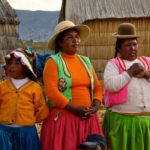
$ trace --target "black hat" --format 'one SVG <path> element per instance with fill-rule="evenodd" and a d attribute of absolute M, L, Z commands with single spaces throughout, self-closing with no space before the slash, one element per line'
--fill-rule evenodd
<path fill-rule="evenodd" d="M 99 134 L 93 134 L 89 135 L 86 139 L 86 142 L 80 144 L 80 148 L 83 148 L 81 149 L 86 148 L 97 148 L 98 144 L 99 146 L 100 144 L 101 148 L 105 148 L 106 146 L 106 141 L 104 137 Z"/>

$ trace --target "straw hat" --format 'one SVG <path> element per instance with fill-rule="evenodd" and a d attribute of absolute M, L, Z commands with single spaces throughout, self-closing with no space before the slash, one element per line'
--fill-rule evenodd
<path fill-rule="evenodd" d="M 117 33 L 113 33 L 112 36 L 116 38 L 138 38 L 139 37 L 136 33 L 136 29 L 134 25 L 130 23 L 124 23 L 120 24 L 118 28 L 118 32 Z"/>
<path fill-rule="evenodd" d="M 70 29 L 77 29 L 79 31 L 80 37 L 82 42 L 85 41 L 89 34 L 90 30 L 88 26 L 86 25 L 75 25 L 73 22 L 69 21 L 63 21 L 61 22 L 55 27 L 54 34 L 51 38 L 48 43 L 48 47 L 52 50 L 55 50 L 55 41 L 58 35 L 64 31 Z"/>

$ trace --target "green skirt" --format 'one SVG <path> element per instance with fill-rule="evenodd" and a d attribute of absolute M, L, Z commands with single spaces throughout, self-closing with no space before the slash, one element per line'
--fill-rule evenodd
<path fill-rule="evenodd" d="M 119 114 L 110 110 L 106 110 L 106 111 L 103 122 L 103 129 L 107 142 L 108 150 L 150 150 L 150 116 L 131 116 Z"/>

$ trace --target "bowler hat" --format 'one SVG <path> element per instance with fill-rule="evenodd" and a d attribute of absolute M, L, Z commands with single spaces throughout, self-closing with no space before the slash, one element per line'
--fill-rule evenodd
<path fill-rule="evenodd" d="M 112 34 L 113 37 L 118 38 L 136 38 L 140 37 L 136 34 L 136 30 L 135 25 L 134 25 L 131 23 L 124 23 L 120 24 L 118 28 L 118 32 Z"/>
<path fill-rule="evenodd" d="M 63 21 L 57 24 L 54 31 L 54 34 L 50 39 L 48 43 L 48 46 L 51 50 L 55 50 L 56 44 L 56 42 L 55 41 L 59 34 L 66 30 L 71 29 L 77 29 L 79 32 L 80 37 L 82 42 L 88 37 L 90 30 L 88 26 L 86 25 L 75 25 L 73 22 L 69 21 L 65 20 L 67 21 Z"/>

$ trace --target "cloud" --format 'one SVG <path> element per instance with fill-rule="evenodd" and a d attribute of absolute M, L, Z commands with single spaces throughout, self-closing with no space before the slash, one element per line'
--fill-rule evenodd
<path fill-rule="evenodd" d="M 11 6 L 15 9 L 31 10 L 47 10 L 49 11 L 60 10 L 61 6 L 62 0 L 7 0 Z"/>

